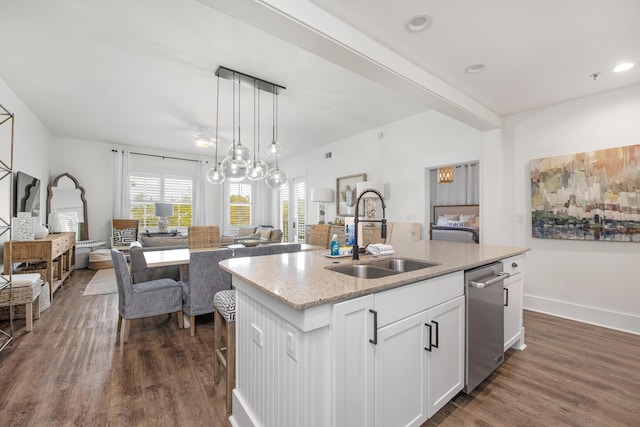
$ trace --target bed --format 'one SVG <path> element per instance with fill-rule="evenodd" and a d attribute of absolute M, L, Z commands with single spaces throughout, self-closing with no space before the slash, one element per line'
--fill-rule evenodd
<path fill-rule="evenodd" d="M 430 225 L 430 239 L 469 243 L 479 243 L 480 238 L 479 221 L 479 205 L 441 205 L 433 207 L 432 223 Z"/>

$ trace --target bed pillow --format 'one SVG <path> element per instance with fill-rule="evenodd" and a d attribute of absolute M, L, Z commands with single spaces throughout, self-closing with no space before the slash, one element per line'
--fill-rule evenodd
<path fill-rule="evenodd" d="M 461 214 L 459 218 L 459 221 L 463 222 L 467 227 L 473 227 L 475 222 L 476 215 L 474 214 L 467 215 Z"/>
<path fill-rule="evenodd" d="M 442 215 L 438 216 L 437 224 L 435 225 L 442 226 L 447 226 L 449 221 L 458 221 L 459 219 L 459 215 L 455 214 L 444 214 L 446 215 Z"/>

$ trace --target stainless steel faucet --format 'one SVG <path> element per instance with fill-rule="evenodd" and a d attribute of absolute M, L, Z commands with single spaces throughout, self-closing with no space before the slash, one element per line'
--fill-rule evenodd
<path fill-rule="evenodd" d="M 381 222 L 381 238 L 386 238 L 386 232 L 387 228 L 385 214 L 386 204 L 385 206 L 384 197 L 380 193 L 380 192 L 374 189 L 365 189 L 358 197 L 355 205 L 354 232 L 354 244 L 352 250 L 352 260 L 359 260 L 358 234 L 358 222 Z M 370 192 L 374 193 L 379 197 L 381 201 L 383 211 L 381 220 L 359 220 L 359 205 L 360 201 L 364 194 L 368 193 Z"/>

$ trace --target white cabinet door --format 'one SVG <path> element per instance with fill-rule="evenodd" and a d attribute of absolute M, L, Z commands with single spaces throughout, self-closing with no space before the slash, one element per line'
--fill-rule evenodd
<path fill-rule="evenodd" d="M 375 313 L 371 311 L 374 306 L 374 295 L 369 295 L 333 305 L 331 330 L 333 349 L 334 391 L 333 395 L 334 409 L 334 420 L 333 425 L 337 427 L 366 426 L 374 426 L 374 344 L 369 341 L 375 339 L 374 319 Z"/>
<path fill-rule="evenodd" d="M 524 349 L 523 335 L 523 293 L 524 273 L 518 273 L 506 279 L 503 284 L 504 288 L 504 351 L 515 345 L 520 350 Z"/>
<path fill-rule="evenodd" d="M 463 295 L 448 302 L 428 310 L 428 323 L 431 327 L 431 336 L 427 338 L 427 347 L 431 350 L 428 354 L 428 402 L 429 406 L 428 417 L 432 416 L 460 391 L 464 386 L 464 343 L 465 311 L 465 299 Z"/>
<path fill-rule="evenodd" d="M 427 418 L 427 377 L 426 360 L 427 354 L 426 349 L 428 312 L 424 311 L 391 324 L 378 330 L 375 360 L 375 425 L 380 427 L 397 426 L 420 426 Z"/>

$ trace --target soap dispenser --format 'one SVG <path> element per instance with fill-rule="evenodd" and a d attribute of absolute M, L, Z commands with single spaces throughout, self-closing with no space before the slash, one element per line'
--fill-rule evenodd
<path fill-rule="evenodd" d="M 340 245 L 338 241 L 337 234 L 333 234 L 333 236 L 330 245 L 330 255 L 333 256 L 339 256 L 340 254 Z"/>

